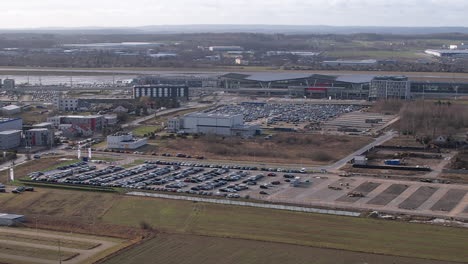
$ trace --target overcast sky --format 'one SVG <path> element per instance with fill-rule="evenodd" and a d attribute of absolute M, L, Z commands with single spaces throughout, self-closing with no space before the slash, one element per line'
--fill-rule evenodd
<path fill-rule="evenodd" d="M 68 27 L 93 26 L 130 26 L 179 24 L 259 24 L 292 25 L 339 25 L 376 26 L 468 26 L 468 0 L 1 0 L 2 12 L 0 16 L 0 28 Z"/>

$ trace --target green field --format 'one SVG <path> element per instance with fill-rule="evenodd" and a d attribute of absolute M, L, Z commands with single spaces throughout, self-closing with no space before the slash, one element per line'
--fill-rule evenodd
<path fill-rule="evenodd" d="M 133 134 L 137 136 L 142 137 L 146 134 L 148 134 L 156 131 L 162 128 L 159 126 L 141 126 L 132 130 Z"/>
<path fill-rule="evenodd" d="M 354 251 L 433 259 L 455 261 L 468 261 L 468 230 L 399 222 L 395 222 L 358 218 L 291 212 L 274 210 L 200 203 L 170 200 L 126 197 L 110 209 L 103 217 L 104 221 L 122 225 L 139 226 L 142 221 L 149 223 L 155 228 L 163 231 L 236 238 L 286 243 L 316 247 L 342 249 Z"/>
<path fill-rule="evenodd" d="M 117 256 L 103 263 L 110 264 L 149 263 L 156 257 L 160 263 L 171 264 L 189 264 L 194 263 L 217 264 L 256 264 L 260 263 L 277 264 L 293 263 L 296 264 L 358 264 L 367 263 L 390 264 L 441 264 L 446 262 L 399 257 L 329 249 L 314 248 L 287 244 L 235 239 L 220 238 L 190 235 L 166 234 L 161 234 L 156 238 L 130 249 Z"/>
<path fill-rule="evenodd" d="M 114 225 L 117 231 L 119 227 L 140 227 L 143 223 L 159 231 L 187 235 L 204 235 L 216 237 L 244 239 L 258 241 L 274 242 L 318 248 L 327 248 L 387 255 L 460 262 L 468 261 L 468 229 L 443 227 L 403 222 L 325 215 L 224 205 L 139 197 L 131 197 L 117 194 L 82 192 L 54 189 L 45 189 L 39 188 L 34 192 L 30 192 L 19 195 L 8 194 L 0 195 L 0 202 L 4 211 L 25 214 L 29 217 L 38 216 L 41 225 L 43 216 L 71 222 L 88 223 L 105 224 L 110 232 Z"/>

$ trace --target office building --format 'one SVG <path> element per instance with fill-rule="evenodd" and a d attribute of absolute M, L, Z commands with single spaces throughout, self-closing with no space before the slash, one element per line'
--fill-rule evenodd
<path fill-rule="evenodd" d="M 60 95 L 55 97 L 54 96 L 53 102 L 54 108 L 59 111 L 71 112 L 78 111 L 79 107 L 79 99 L 75 98 L 64 98 Z"/>
<path fill-rule="evenodd" d="M 189 94 L 188 86 L 184 85 L 160 85 L 146 85 L 134 86 L 133 91 L 133 96 L 135 100 L 141 97 L 149 97 L 155 99 L 169 99 L 188 100 Z"/>
<path fill-rule="evenodd" d="M 32 129 L 25 131 L 25 145 L 30 147 L 37 146 L 52 146 L 54 143 L 54 135 L 53 131 L 50 130 L 45 128 L 34 128 L 36 129 Z"/>
<path fill-rule="evenodd" d="M 379 76 L 374 78 L 371 82 L 369 93 L 369 100 L 387 99 L 391 98 L 406 99 L 410 99 L 410 92 L 411 84 L 407 77 L 401 76 Z"/>

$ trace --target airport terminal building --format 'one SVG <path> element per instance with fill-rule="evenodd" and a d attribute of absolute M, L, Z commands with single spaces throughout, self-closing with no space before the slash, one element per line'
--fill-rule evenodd
<path fill-rule="evenodd" d="M 252 95 L 275 96 L 282 96 L 316 98 L 326 98 L 331 97 L 335 99 L 367 99 L 368 95 L 369 85 L 374 76 L 372 75 L 329 75 L 306 73 L 231 73 L 220 76 L 220 86 L 225 92 L 230 93 Z"/>

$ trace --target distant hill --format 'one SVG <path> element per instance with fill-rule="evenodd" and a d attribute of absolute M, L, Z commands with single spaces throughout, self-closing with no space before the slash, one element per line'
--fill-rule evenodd
<path fill-rule="evenodd" d="M 50 28 L 16 29 L 0 29 L 0 33 L 43 33 L 66 34 L 162 34 L 193 33 L 229 33 L 233 32 L 256 33 L 266 33 L 270 34 L 274 33 L 291 34 L 348 34 L 365 33 L 388 34 L 410 35 L 419 34 L 463 33 L 468 35 L 468 27 L 380 27 L 358 26 L 342 26 L 304 25 L 155 25 L 151 26 L 131 27 L 90 27 L 62 28 L 58 27 Z"/>

